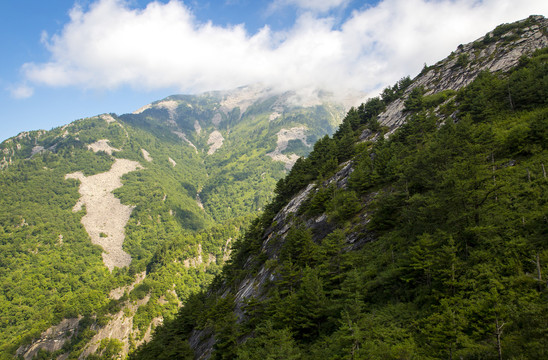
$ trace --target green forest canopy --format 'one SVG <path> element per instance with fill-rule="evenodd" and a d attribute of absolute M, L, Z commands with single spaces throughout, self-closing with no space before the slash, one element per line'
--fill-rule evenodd
<path fill-rule="evenodd" d="M 233 258 L 209 290 L 191 297 L 175 319 L 158 330 L 153 341 L 133 354 L 130 359 L 194 358 L 187 339 L 194 329 L 215 334 L 213 359 L 437 359 L 441 358 L 484 359 L 538 359 L 548 357 L 548 290 L 546 285 L 548 219 L 548 52 L 546 48 L 521 62 L 508 76 L 482 73 L 472 84 L 454 94 L 445 94 L 449 100 L 441 105 L 434 95 L 415 94 L 407 123 L 386 140 L 381 135 L 376 142 L 357 142 L 358 137 L 368 126 L 382 133 L 374 118 L 383 107 L 383 98 L 374 99 L 350 111 L 335 136 L 318 141 L 309 157 L 298 162 L 288 176 L 277 184 L 276 197 L 235 246 Z M 346 189 L 319 185 L 298 216 L 281 247 L 278 258 L 268 258 L 262 250 L 262 237 L 278 210 L 310 182 L 328 178 L 349 158 L 355 166 Z M 244 315 L 237 321 L 233 293 L 222 292 L 265 267 L 275 275 L 261 297 L 249 299 L 244 305 Z M 306 220 L 325 212 L 335 230 L 320 239 L 304 224 Z M 375 241 L 365 241 L 359 249 L 348 251 L 347 237 L 374 233 Z"/>

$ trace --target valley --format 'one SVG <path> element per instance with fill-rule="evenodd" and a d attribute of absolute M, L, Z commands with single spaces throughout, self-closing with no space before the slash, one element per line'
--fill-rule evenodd
<path fill-rule="evenodd" d="M 311 151 L 307 142 L 333 131 L 344 115 L 344 105 L 330 102 L 329 98 L 317 101 L 313 107 L 299 106 L 293 94 L 277 94 L 267 89 L 253 87 L 193 96 L 175 96 L 150 104 L 130 115 L 105 114 L 77 121 L 56 129 L 25 133 L 4 142 L 0 147 L 4 155 L 2 172 L 2 262 L 11 272 L 0 272 L 4 290 L 0 305 L 3 338 L 0 342 L 1 355 L 8 358 L 16 352 L 28 360 L 47 351 L 63 358 L 87 357 L 113 347 L 126 354 L 151 336 L 151 332 L 164 318 L 173 316 L 186 298 L 206 286 L 229 258 L 231 241 L 239 237 L 253 216 L 269 202 L 276 182 L 291 166 L 267 155 L 270 151 L 295 160 Z M 48 345 L 61 319 L 70 319 L 71 336 L 55 337 L 55 347 Z M 137 274 L 153 267 L 156 273 L 145 277 Z M 108 297 L 116 288 L 124 289 L 119 296 Z M 276 147 L 280 140 L 277 134 L 286 134 L 281 147 Z M 304 145 L 287 147 L 296 139 Z M 141 281 L 129 288 L 137 275 Z M 37 281 L 28 283 L 30 277 L 36 277 Z"/>

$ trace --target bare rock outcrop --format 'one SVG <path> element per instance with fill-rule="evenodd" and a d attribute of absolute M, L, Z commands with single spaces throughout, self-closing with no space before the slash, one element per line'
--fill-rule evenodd
<path fill-rule="evenodd" d="M 207 154 L 210 155 L 214 154 L 222 145 L 224 140 L 224 138 L 220 132 L 216 130 L 209 135 L 209 137 L 207 143 L 210 146 L 208 151 Z"/>
<path fill-rule="evenodd" d="M 180 139 L 184 141 L 192 147 L 193 147 L 196 153 L 198 153 L 198 149 L 197 148 L 186 136 L 183 132 L 179 131 L 172 131 L 172 133 L 173 133 L 179 137 Z"/>
<path fill-rule="evenodd" d="M 148 151 L 144 149 L 141 149 L 142 154 L 144 158 L 147 162 L 152 162 L 153 160 L 153 159 Z"/>
<path fill-rule="evenodd" d="M 171 125 L 176 126 L 175 118 L 177 114 L 177 107 L 179 106 L 179 102 L 178 102 L 174 100 L 165 100 L 155 104 L 154 107 L 165 109 L 168 111 L 169 117 L 168 123 Z"/>
<path fill-rule="evenodd" d="M 128 354 L 130 341 L 135 335 L 136 330 L 134 329 L 133 322 L 133 316 L 139 307 L 147 304 L 150 299 L 150 295 L 146 295 L 143 299 L 127 303 L 122 310 L 112 316 L 109 322 L 104 327 L 97 329 L 97 333 L 93 337 L 88 343 L 79 357 L 79 359 L 84 359 L 96 352 L 100 345 L 101 340 L 106 339 L 117 339 L 123 343 L 123 347 L 119 358 L 124 358 Z M 136 344 L 138 345 L 144 341 L 141 341 Z"/>
<path fill-rule="evenodd" d="M 54 352 L 62 349 L 63 345 L 75 335 L 78 329 L 79 318 L 72 318 L 70 319 L 63 319 L 58 325 L 51 327 L 42 333 L 39 339 L 28 345 L 19 347 L 16 352 L 16 356 L 28 360 L 33 359 L 40 349 L 49 352 Z"/>
<path fill-rule="evenodd" d="M 299 127 L 295 127 L 288 129 L 281 129 L 277 134 L 277 145 L 274 151 L 266 154 L 267 156 L 271 157 L 273 161 L 279 161 L 283 162 L 288 170 L 292 168 L 295 163 L 299 158 L 299 156 L 295 154 L 283 154 L 282 152 L 286 150 L 290 140 L 300 140 L 305 146 L 310 147 L 311 145 L 307 143 L 307 139 L 306 132 L 307 128 L 304 126 Z"/>
<path fill-rule="evenodd" d="M 146 276 L 146 272 L 143 272 L 136 275 L 135 280 L 132 284 L 114 289 L 109 293 L 109 298 L 110 298 L 114 300 L 118 300 L 127 292 L 131 292 L 135 286 L 139 284 L 144 280 Z"/>
<path fill-rule="evenodd" d="M 447 90 L 458 90 L 469 84 L 483 71 L 498 72 L 506 72 L 517 65 L 521 57 L 541 48 L 548 46 L 548 19 L 541 16 L 531 16 L 531 17 L 515 24 L 514 28 L 501 35 L 498 40 L 493 40 L 495 35 L 493 31 L 471 43 L 459 46 L 449 57 L 425 69 L 415 78 L 402 97 L 389 104 L 384 112 L 380 114 L 378 120 L 381 125 L 389 127 L 391 133 L 405 122 L 406 114 L 404 110 L 404 101 L 413 89 L 417 87 L 424 87 L 427 95 Z M 524 24 L 523 28 L 518 24 Z"/>
<path fill-rule="evenodd" d="M 103 114 L 98 116 L 106 122 L 110 124 L 110 123 L 114 123 L 117 121 L 111 116 L 113 115 L 107 114 Z"/>
<path fill-rule="evenodd" d="M 234 91 L 222 93 L 223 99 L 221 102 L 221 111 L 227 114 L 235 108 L 240 108 L 240 117 L 246 110 L 250 106 L 259 99 L 267 97 L 271 93 L 271 89 L 266 89 L 261 86 L 257 85 L 248 86 L 242 87 Z"/>
<path fill-rule="evenodd" d="M 184 267 L 188 269 L 189 268 L 196 268 L 203 264 L 205 264 L 206 267 L 213 263 L 216 263 L 216 257 L 212 254 L 207 254 L 207 257 L 204 261 L 204 255 L 201 244 L 198 244 L 197 249 L 198 255 L 195 257 L 185 259 L 183 262 Z"/>
<path fill-rule="evenodd" d="M 108 139 L 102 139 L 88 145 L 88 149 L 94 151 L 92 152 L 97 152 L 102 151 L 110 155 L 112 155 L 112 153 L 116 151 L 120 151 L 120 149 L 115 148 L 110 145 Z"/>

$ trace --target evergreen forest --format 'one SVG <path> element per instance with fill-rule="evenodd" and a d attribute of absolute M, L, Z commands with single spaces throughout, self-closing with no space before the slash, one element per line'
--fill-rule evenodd
<path fill-rule="evenodd" d="M 405 100 L 406 123 L 386 138 L 389 129 L 378 124 L 377 116 L 411 84 L 406 78 L 376 97 L 349 111 L 333 137 L 321 137 L 308 157 L 298 160 L 290 173 L 276 184 L 274 199 L 234 245 L 232 257 L 207 290 L 192 295 L 176 317 L 156 330 L 154 339 L 131 355 L 129 359 L 192 359 L 207 355 L 214 359 L 543 359 L 548 357 L 548 51 L 544 49 L 522 59 L 509 74 L 481 73 L 471 84 L 459 90 L 430 94 L 416 85 Z M 306 198 L 294 213 L 287 209 L 301 196 Z"/>

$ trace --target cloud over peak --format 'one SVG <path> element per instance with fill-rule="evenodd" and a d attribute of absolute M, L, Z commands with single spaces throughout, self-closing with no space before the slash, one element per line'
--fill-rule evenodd
<path fill-rule="evenodd" d="M 322 88 L 337 92 L 350 89 L 365 91 L 373 91 L 406 75 L 416 73 L 424 62 L 432 63 L 449 54 L 458 44 L 471 41 L 503 22 L 514 21 L 532 14 L 548 13 L 548 5 L 542 0 L 523 0 L 518 3 L 512 0 L 384 0 L 373 6 L 356 10 L 338 26 L 326 11 L 347 4 L 348 0 L 276 0 L 273 5 L 293 5 L 310 10 L 299 15 L 293 27 L 284 31 L 273 31 L 266 25 L 256 33 L 248 33 L 243 25 L 220 26 L 210 22 L 199 22 L 188 7 L 178 0 L 166 3 L 152 2 L 144 9 L 134 9 L 125 0 L 98 0 L 87 9 L 76 7 L 70 12 L 70 20 L 60 33 L 44 37 L 44 42 L 51 55 L 48 62 L 23 64 L 22 69 L 26 83 L 56 87 L 65 86 L 92 89 L 112 89 L 128 85 L 141 90 L 176 88 L 183 92 L 198 92 L 217 89 L 226 89 L 258 82 L 284 89 L 308 87 Z"/>

